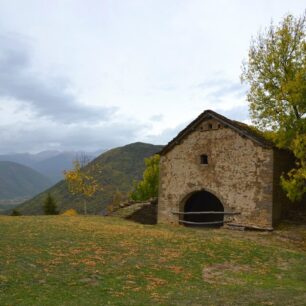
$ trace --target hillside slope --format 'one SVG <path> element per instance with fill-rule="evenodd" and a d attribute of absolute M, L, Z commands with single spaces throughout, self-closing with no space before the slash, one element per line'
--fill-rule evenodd
<path fill-rule="evenodd" d="M 51 181 L 46 177 L 34 170 L 28 167 L 14 162 L 4 161 L 0 161 L 0 198 L 1 200 L 21 198 L 25 197 L 29 197 L 33 196 L 51 186 Z"/>
<path fill-rule="evenodd" d="M 88 213 L 100 213 L 112 202 L 115 192 L 119 192 L 127 194 L 131 189 L 135 180 L 140 180 L 142 176 L 145 167 L 144 158 L 151 156 L 162 149 L 162 146 L 142 143 L 138 142 L 110 150 L 102 154 L 85 167 L 92 167 L 99 170 L 94 174 L 96 180 L 100 182 L 104 189 L 98 193 L 88 201 Z M 46 191 L 19 206 L 18 209 L 22 214 L 42 214 L 42 205 L 47 193 L 50 192 L 55 199 L 60 210 L 63 211 L 70 208 L 74 208 L 83 213 L 83 198 L 74 196 L 68 193 L 66 182 L 61 181 Z"/>
<path fill-rule="evenodd" d="M 56 216 L 14 217 L 0 216 L 1 245 L 0 250 L 1 267 L 0 282 L 0 306 L 24 305 L 130 305 L 178 305 L 206 305 L 301 306 L 306 304 L 306 251 L 305 247 L 306 225 L 283 224 L 282 229 L 269 233 L 264 232 L 232 231 L 225 229 L 193 229 L 182 226 L 150 225 L 138 224 L 117 218 L 93 216 L 89 217 L 78 216 L 72 217 Z"/>

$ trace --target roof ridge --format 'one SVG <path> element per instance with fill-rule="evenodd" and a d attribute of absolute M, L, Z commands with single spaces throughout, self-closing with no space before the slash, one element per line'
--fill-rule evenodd
<path fill-rule="evenodd" d="M 228 127 L 232 128 L 240 134 L 252 140 L 258 144 L 264 147 L 269 148 L 273 148 L 274 144 L 270 141 L 265 138 L 261 133 L 256 131 L 249 125 L 239 121 L 232 120 L 214 111 L 210 110 L 204 110 L 199 116 L 186 126 L 183 130 L 179 132 L 177 136 L 172 139 L 160 152 L 161 155 L 165 154 L 178 144 L 179 144 L 179 141 L 185 137 L 193 131 L 197 125 L 210 116 L 221 122 L 225 123 Z"/>

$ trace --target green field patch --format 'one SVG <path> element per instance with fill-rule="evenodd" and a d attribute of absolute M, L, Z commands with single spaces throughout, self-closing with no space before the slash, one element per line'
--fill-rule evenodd
<path fill-rule="evenodd" d="M 221 229 L 207 229 L 199 230 L 177 227 L 142 225 L 111 217 L 83 217 L 43 216 L 39 217 L 0 217 L 0 297 L 1 305 L 238 305 L 303 305 L 306 298 L 306 254 L 303 240 L 284 240 L 281 230 L 271 233 L 238 232 Z"/>

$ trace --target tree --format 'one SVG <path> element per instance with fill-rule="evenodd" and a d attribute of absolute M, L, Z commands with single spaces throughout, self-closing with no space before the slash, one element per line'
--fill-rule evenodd
<path fill-rule="evenodd" d="M 133 200 L 140 201 L 144 201 L 158 196 L 159 174 L 159 166 L 160 156 L 156 154 L 151 157 L 147 158 L 145 158 L 145 162 L 146 168 L 143 174 L 143 178 L 139 183 L 135 183 L 134 185 L 134 189 L 130 195 L 130 198 Z"/>
<path fill-rule="evenodd" d="M 272 139 L 279 148 L 283 148 L 290 149 L 296 157 L 296 167 L 281 178 L 282 185 L 286 192 L 288 197 L 293 201 L 301 199 L 306 192 L 306 120 L 305 116 L 306 112 L 306 11 L 301 17 L 297 18 L 289 14 L 277 25 L 271 24 L 267 30 L 260 32 L 256 38 L 252 40 L 249 52 L 248 61 L 243 64 L 242 81 L 249 84 L 249 90 L 247 95 L 247 99 L 249 103 L 250 114 L 254 124 L 262 130 L 267 130 L 271 131 Z"/>
<path fill-rule="evenodd" d="M 13 209 L 11 215 L 12 216 L 21 216 L 21 214 L 17 209 Z"/>
<path fill-rule="evenodd" d="M 50 193 L 48 193 L 46 198 L 44 202 L 44 206 L 43 207 L 45 215 L 56 215 L 60 212 L 58 212 L 56 203 L 54 199 Z"/>
<path fill-rule="evenodd" d="M 64 171 L 64 176 L 67 183 L 69 192 L 75 195 L 79 195 L 83 197 L 84 210 L 84 214 L 87 215 L 87 199 L 93 196 L 97 191 L 102 190 L 92 174 L 96 169 L 93 165 L 89 166 L 85 170 L 85 164 L 81 164 L 81 160 L 76 160 L 73 162 L 74 166 L 72 170 Z"/>

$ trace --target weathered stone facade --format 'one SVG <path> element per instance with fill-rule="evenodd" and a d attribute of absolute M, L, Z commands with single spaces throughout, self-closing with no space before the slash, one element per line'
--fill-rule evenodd
<path fill-rule="evenodd" d="M 224 215 L 224 221 L 233 224 L 271 229 L 281 216 L 282 206 L 286 205 L 286 199 L 279 187 L 279 174 L 281 170 L 275 162 L 280 160 L 283 153 L 279 151 L 269 144 L 262 142 L 255 137 L 248 137 L 244 130 L 239 131 L 240 125 L 211 111 L 206 111 L 198 118 L 177 137 L 161 152 L 160 169 L 160 181 L 158 211 L 158 223 L 165 223 L 178 224 L 182 217 L 172 212 L 183 212 L 186 201 L 191 195 L 198 191 L 204 190 L 216 196 L 221 202 L 226 212 L 236 212 L 241 214 L 233 215 Z M 208 161 L 207 165 L 200 162 L 203 155 L 207 156 Z M 283 159 L 283 163 L 287 166 L 288 164 Z M 205 212 L 205 202 L 202 208 Z"/>

